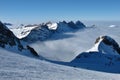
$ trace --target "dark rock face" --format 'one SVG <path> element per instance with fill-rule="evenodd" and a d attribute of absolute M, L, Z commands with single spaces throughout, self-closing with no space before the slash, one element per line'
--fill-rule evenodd
<path fill-rule="evenodd" d="M 34 42 L 39 40 L 42 41 L 46 40 L 51 36 L 54 31 L 48 29 L 47 25 L 41 25 L 43 26 L 39 26 L 35 28 L 31 31 L 29 35 L 22 39 L 23 40 L 29 42 Z"/>
<path fill-rule="evenodd" d="M 99 42 L 100 38 L 101 37 L 98 37 L 95 42 L 95 44 Z"/>
<path fill-rule="evenodd" d="M 87 27 L 82 23 L 83 22 L 78 21 L 75 23 L 72 21 L 70 22 L 68 22 L 68 26 L 69 26 L 74 29 L 79 29 Z"/>
<path fill-rule="evenodd" d="M 114 50 L 118 51 L 116 52 L 120 54 L 120 48 L 118 44 L 115 40 L 108 36 L 102 36 L 101 39 L 102 37 L 102 42 L 107 45 L 111 46 L 115 49 Z M 95 42 L 95 45 L 98 41 L 99 43 L 100 38 L 101 37 L 98 37 Z"/>
<path fill-rule="evenodd" d="M 27 48 L 33 55 L 38 56 L 39 56 L 35 50 L 31 47 L 27 45 Z"/>
<path fill-rule="evenodd" d="M 1 21 L 0 24 L 0 47 L 5 47 L 5 45 L 8 45 L 13 46 L 17 45 L 19 50 L 22 50 L 23 47 L 22 46 L 20 43 L 19 39 L 5 26 Z"/>
<path fill-rule="evenodd" d="M 83 22 L 78 21 L 76 23 L 77 28 L 85 28 L 87 26 L 82 23 Z"/>
<path fill-rule="evenodd" d="M 12 26 L 14 24 L 8 23 L 4 23 L 4 25 L 7 25 Z"/>
<path fill-rule="evenodd" d="M 75 23 L 71 21 L 72 22 L 68 22 L 68 26 L 69 26 L 74 29 L 77 29 L 77 27 Z"/>
<path fill-rule="evenodd" d="M 113 47 L 120 55 L 120 48 L 117 42 L 113 39 L 107 36 L 103 36 L 102 39 L 103 37 L 103 42 L 107 45 L 113 46 Z"/>

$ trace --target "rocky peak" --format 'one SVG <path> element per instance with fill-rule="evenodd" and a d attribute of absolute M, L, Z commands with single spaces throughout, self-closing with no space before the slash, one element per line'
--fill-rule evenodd
<path fill-rule="evenodd" d="M 98 37 L 95 42 L 96 45 L 101 39 L 101 41 L 104 45 L 111 46 L 112 49 L 113 47 L 114 53 L 116 51 L 119 55 L 120 53 L 120 48 L 118 44 L 115 40 L 108 36 L 100 36 L 102 37 Z M 101 46 L 101 48 L 102 48 L 102 47 Z"/>
<path fill-rule="evenodd" d="M 0 47 L 5 47 L 7 45 L 12 46 L 16 46 L 17 45 L 19 50 L 23 49 L 22 48 L 22 44 L 21 46 L 19 39 L 6 27 L 1 21 L 0 24 Z"/>
<path fill-rule="evenodd" d="M 78 28 L 82 28 L 86 27 L 82 22 L 78 21 L 75 22 L 77 23 L 75 23 Z"/>
<path fill-rule="evenodd" d="M 76 24 L 72 21 L 70 21 L 69 23 L 68 21 L 68 26 L 70 26 L 72 28 L 76 28 Z"/>

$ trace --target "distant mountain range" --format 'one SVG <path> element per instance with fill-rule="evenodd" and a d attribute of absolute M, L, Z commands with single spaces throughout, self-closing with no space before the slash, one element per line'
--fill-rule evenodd
<path fill-rule="evenodd" d="M 90 77 L 98 79 L 98 75 L 100 80 L 101 79 L 116 79 L 117 74 L 117 72 L 119 77 L 120 70 L 119 65 L 120 67 L 120 57 L 119 34 L 119 27 L 112 26 L 103 28 L 103 27 L 99 28 L 95 26 L 95 25 L 91 27 L 87 27 L 81 22 L 80 21 L 74 22 L 73 21 L 69 22 L 64 21 L 62 22 L 54 23 L 50 22 L 42 24 L 28 25 L 20 25 L 19 27 L 15 28 L 8 28 L 7 25 L 1 22 L 0 23 L 0 65 L 0 79 L 4 80 L 7 77 L 8 80 L 13 79 L 26 79 L 30 78 L 31 79 L 35 79 L 37 76 L 39 79 L 50 79 L 51 75 L 56 75 L 56 79 L 60 78 L 66 74 L 67 78 L 65 79 L 70 79 L 70 76 L 74 76 L 73 79 L 75 79 L 77 74 L 80 79 L 89 79 L 88 76 Z M 97 36 L 101 34 L 102 30 L 105 34 L 109 33 L 107 34 L 109 35 Z M 114 39 L 111 37 L 111 34 L 115 36 Z M 91 47 L 89 44 L 93 43 L 91 42 L 94 42 Z M 80 78 L 82 77 L 79 75 L 83 75 L 84 73 L 84 77 Z M 109 30 L 111 31 L 107 32 L 105 32 Z M 76 51 L 76 47 L 77 45 L 77 49 Z M 110 74 L 114 74 L 114 76 L 112 75 Z M 87 48 L 85 47 L 90 46 Z M 95 38 L 95 43 L 94 41 Z M 47 78 L 46 77 L 47 74 Z"/>
<path fill-rule="evenodd" d="M 14 34 L 19 38 L 24 40 L 25 41 L 31 42 L 39 40 L 42 41 L 49 39 L 52 35 L 60 33 L 58 34 L 62 34 L 66 32 L 79 31 L 77 30 L 82 29 L 86 27 L 82 22 L 78 21 L 74 23 L 73 21 L 69 22 L 64 21 L 62 22 L 55 23 L 49 22 L 41 24 L 29 25 L 28 25 L 20 27 L 15 28 L 17 29 L 13 28 L 12 30 L 12 28 L 9 30 L 13 31 Z"/>
<path fill-rule="evenodd" d="M 44 41 L 49 40 L 52 36 L 53 39 L 51 40 L 55 40 L 54 39 L 53 35 L 56 36 L 56 34 L 63 34 L 69 32 L 75 32 L 81 29 L 82 30 L 86 28 L 86 27 L 82 22 L 78 21 L 74 23 L 73 21 L 69 22 L 63 21 L 64 22 L 55 23 L 49 22 L 44 24 L 34 25 L 29 25 L 20 27 L 16 28 L 12 28 L 9 30 L 6 26 L 7 23 L 3 24 L 4 23 L 0 22 L 0 46 L 4 48 L 9 47 L 16 46 L 19 51 L 25 50 L 29 51 L 35 55 L 39 56 L 35 50 L 33 50 L 35 49 L 31 47 L 30 48 L 29 43 L 33 43 L 37 41 Z M 102 36 L 98 38 L 97 37 L 94 47 L 87 51 L 87 53 L 95 53 L 102 54 L 100 53 L 104 54 L 108 54 L 119 55 L 120 53 L 120 48 L 118 44 L 115 40 L 108 36 Z M 78 57 L 82 55 L 80 53 L 80 55 Z M 59 37 L 58 35 L 57 37 Z"/>

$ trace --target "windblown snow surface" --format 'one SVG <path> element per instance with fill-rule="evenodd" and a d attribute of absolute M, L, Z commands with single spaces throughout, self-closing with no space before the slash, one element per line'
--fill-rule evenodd
<path fill-rule="evenodd" d="M 84 69 L 80 68 L 76 68 L 62 65 L 52 63 L 44 61 L 45 60 L 35 59 L 37 58 L 32 58 L 24 56 L 11 52 L 5 51 L 7 50 L 0 49 L 1 53 L 0 51 L 0 80 L 116 80 L 120 79 L 120 75 L 118 74 L 109 73 L 94 71 Z"/>
<path fill-rule="evenodd" d="M 120 70 L 118 65 L 117 68 L 113 68 L 113 70 L 111 66 L 101 66 L 98 64 L 91 64 L 90 62 L 80 63 L 80 67 L 76 67 L 69 61 L 72 61 L 75 57 L 81 53 L 86 51 L 92 48 L 97 37 L 98 37 L 101 35 L 106 35 L 110 36 L 117 41 L 119 45 L 120 43 L 120 27 L 110 27 L 108 26 L 102 27 L 98 26 L 100 27 L 89 27 L 85 29 L 82 29 L 74 33 L 70 32 L 62 34 L 56 34 L 49 39 L 49 40 L 41 42 L 39 41 L 30 44 L 39 54 L 39 55 L 44 57 L 49 60 L 42 59 L 40 58 L 25 56 L 21 55 L 17 53 L 8 51 L 1 48 L 0 49 L 0 80 L 119 80 L 120 78 Z M 110 71 L 106 72 L 105 70 L 97 70 L 97 68 L 107 69 Z M 87 68 L 87 66 L 94 66 L 95 69 L 91 69 Z M 114 72 L 114 70 L 115 69 L 119 72 Z M 85 64 L 86 66 L 86 68 L 84 68 L 84 66 Z M 53 61 L 48 61 L 50 60 L 55 60 Z M 62 62 L 57 62 L 59 61 L 64 61 Z M 95 60 L 99 60 L 98 58 Z"/>

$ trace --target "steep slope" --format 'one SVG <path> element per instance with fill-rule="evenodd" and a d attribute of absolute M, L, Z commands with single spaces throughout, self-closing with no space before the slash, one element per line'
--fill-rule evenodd
<path fill-rule="evenodd" d="M 90 52 L 98 52 L 102 53 L 107 54 L 119 55 L 120 53 L 120 48 L 118 44 L 115 40 L 108 36 L 101 36 L 96 39 L 94 47 L 91 49 L 87 51 Z"/>
<path fill-rule="evenodd" d="M 20 54 L 33 57 L 33 55 L 36 56 L 38 56 L 36 52 L 37 51 L 33 51 L 35 50 L 29 46 L 25 45 L 27 44 L 21 44 L 25 42 L 19 40 L 12 32 L 13 31 L 10 31 L 1 21 L 0 23 L 0 47 L 1 47 L 9 51 L 18 53 L 19 54 Z"/>
<path fill-rule="evenodd" d="M 4 47 L 9 46 L 18 46 L 18 50 L 22 50 L 23 47 L 22 46 L 18 38 L 15 36 L 14 35 L 1 21 L 0 23 L 0 47 L 6 48 Z"/>

